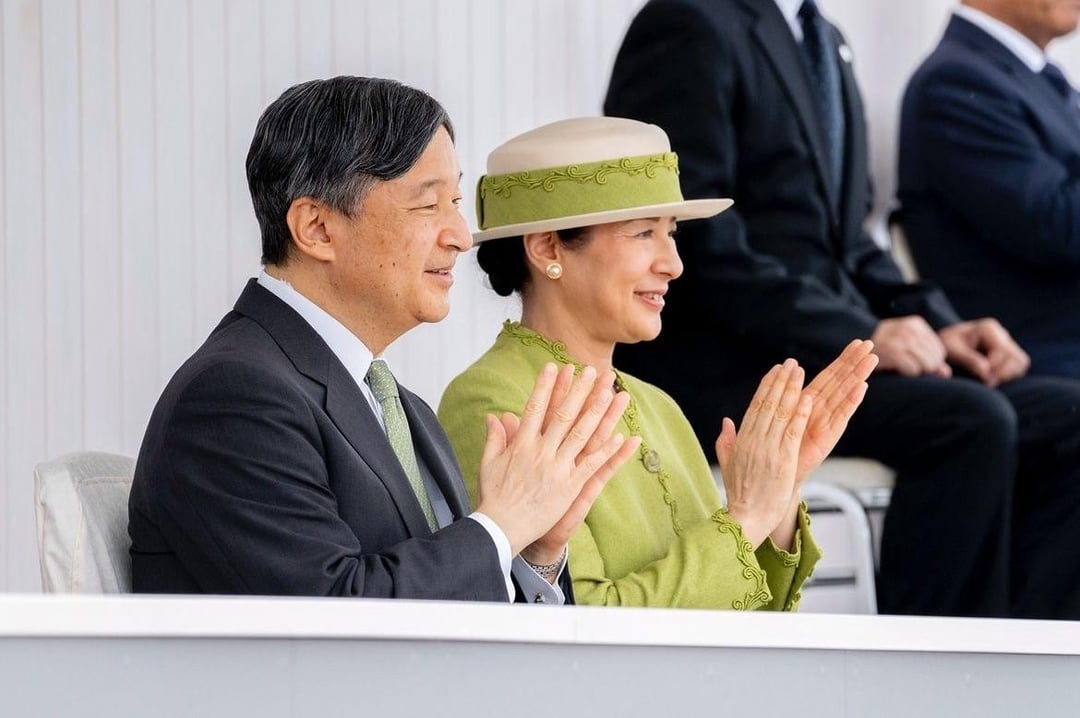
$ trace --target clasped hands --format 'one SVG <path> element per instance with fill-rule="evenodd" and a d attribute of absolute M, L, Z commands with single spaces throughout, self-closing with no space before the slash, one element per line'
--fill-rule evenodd
<path fill-rule="evenodd" d="M 573 365 L 564 365 L 560 371 L 550 362 L 542 368 L 520 418 L 509 412 L 499 417 L 486 415 L 487 439 L 480 462 L 477 509 L 496 522 L 508 537 L 513 555 L 520 554 L 534 565 L 558 562 L 573 532 L 580 526 L 592 505 L 614 472 L 640 447 L 640 437 L 626 437 L 613 431 L 630 400 L 626 392 L 613 392 L 615 376 L 611 370 L 599 374 L 591 367 L 585 367 L 576 378 Z"/>
<path fill-rule="evenodd" d="M 737 432 L 732 419 L 725 417 L 716 444 L 716 452 L 727 496 L 729 517 L 740 524 L 745 537 L 755 549 L 769 536 L 781 548 L 790 550 L 793 540 L 802 484 L 808 474 L 828 456 L 864 397 L 867 387 L 866 381 L 878 362 L 871 341 L 855 340 L 804 389 L 805 372 L 793 358 L 773 367 L 761 381 Z"/>
<path fill-rule="evenodd" d="M 951 363 L 963 368 L 987 386 L 995 387 L 1024 375 L 1030 366 L 1030 358 L 996 319 L 988 318 L 960 322 L 936 331 L 920 316 L 912 315 L 881 320 L 872 337 L 875 344 L 875 352 L 880 358 L 879 370 L 894 371 L 905 376 L 932 375 L 947 378 L 952 376 Z"/>

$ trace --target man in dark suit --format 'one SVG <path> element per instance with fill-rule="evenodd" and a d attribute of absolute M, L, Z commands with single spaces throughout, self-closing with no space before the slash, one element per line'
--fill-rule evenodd
<path fill-rule="evenodd" d="M 938 47 L 915 73 L 905 93 L 901 125 L 898 192 L 903 205 L 903 222 L 921 274 L 941 284 L 962 314 L 997 316 L 1032 358 L 1031 372 L 1080 379 L 1080 112 L 1077 95 L 1060 69 L 1048 61 L 1044 51 L 1049 42 L 1076 29 L 1080 7 L 1073 1 L 1035 3 L 1024 0 L 968 0 L 956 10 Z"/>
<path fill-rule="evenodd" d="M 704 446 L 711 446 L 723 415 L 741 416 L 757 377 L 770 365 L 792 355 L 810 371 L 819 369 L 853 337 L 872 337 L 880 362 L 864 401 L 834 453 L 875 458 L 894 468 L 898 474 L 884 528 L 878 589 L 881 612 L 919 614 L 1080 616 L 1080 565 L 1070 557 L 1080 536 L 1080 414 L 1080 388 L 1052 386 L 1024 377 L 1028 358 L 994 319 L 963 321 L 940 290 L 928 283 L 905 283 L 890 255 L 879 248 L 862 228 L 871 204 L 864 116 L 847 45 L 812 2 L 796 0 L 651 0 L 633 21 L 617 57 L 604 112 L 651 122 L 665 128 L 680 159 L 681 183 L 687 197 L 726 196 L 736 199 L 732 211 L 680 229 L 679 247 L 686 270 L 667 297 L 664 330 L 655 342 L 621 348 L 616 364 L 668 390 L 688 414 Z"/>
<path fill-rule="evenodd" d="M 478 509 L 468 515 L 468 500 L 454 453 L 428 405 L 396 382 L 380 355 L 393 340 L 422 322 L 440 321 L 446 314 L 454 260 L 472 241 L 458 208 L 460 175 L 449 120 L 441 105 L 424 93 L 388 80 L 340 76 L 287 89 L 261 116 L 247 159 L 248 180 L 262 235 L 264 272 L 249 283 L 233 309 L 171 380 L 153 412 L 138 459 L 129 505 L 133 583 L 135 591 L 323 595 L 505 601 L 516 595 L 531 601 L 571 602 L 564 547 L 606 479 L 635 450 L 637 442 L 610 435 L 628 399 L 610 390 L 614 377 L 583 371 L 579 380 L 546 367 L 522 418 L 489 416 Z"/>

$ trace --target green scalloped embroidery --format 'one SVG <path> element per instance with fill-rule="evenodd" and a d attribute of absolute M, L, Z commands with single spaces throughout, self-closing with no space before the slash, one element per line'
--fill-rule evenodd
<path fill-rule="evenodd" d="M 776 553 L 785 567 L 793 568 L 798 566 L 800 562 L 794 555 L 777 547 Z"/>
<path fill-rule="evenodd" d="M 514 321 L 506 320 L 503 325 L 502 334 L 516 339 L 528 346 L 536 346 L 545 349 L 558 361 L 575 366 L 576 371 L 580 372 L 584 366 L 567 355 L 564 343 L 550 340 Z M 637 420 L 637 406 L 634 398 L 625 387 L 621 374 L 616 370 L 616 389 L 628 392 L 630 400 L 623 416 L 631 435 L 642 438 L 638 453 L 638 458 L 644 466 L 650 449 L 641 434 L 640 426 Z M 681 536 L 684 530 L 678 515 L 677 501 L 670 489 L 670 475 L 662 465 L 658 472 L 653 472 L 661 486 L 664 502 L 669 508 L 672 529 L 676 536 Z"/>
<path fill-rule="evenodd" d="M 793 540 L 793 553 L 775 546 L 775 552 L 785 567 L 796 567 L 801 563 L 802 549 L 802 534 L 798 524 L 804 520 L 808 529 L 809 525 L 809 517 L 807 507 L 805 501 L 800 501 L 797 521 L 797 525 Z"/>
<path fill-rule="evenodd" d="M 530 189 L 542 188 L 545 192 L 553 192 L 559 182 L 575 182 L 582 184 L 591 181 L 601 185 L 606 184 L 608 175 L 617 173 L 635 176 L 643 173 L 650 179 L 654 178 L 658 170 L 662 168 L 670 169 L 678 173 L 677 155 L 671 152 L 646 158 L 642 161 L 635 161 L 641 158 L 623 158 L 619 160 L 583 165 L 588 168 L 597 167 L 591 171 L 581 170 L 582 165 L 576 165 L 539 171 L 531 171 L 491 176 L 485 175 L 481 180 L 479 187 L 480 195 L 485 198 L 489 192 L 496 195 L 509 198 L 515 186 Z"/>
<path fill-rule="evenodd" d="M 767 604 L 771 599 L 771 594 L 767 585 L 765 572 L 754 562 L 750 561 L 749 556 L 753 555 L 753 546 L 743 535 L 741 526 L 729 518 L 727 508 L 721 508 L 713 514 L 712 519 L 721 533 L 730 533 L 737 544 L 736 559 L 743 564 L 742 576 L 746 579 L 754 582 L 755 586 L 747 592 L 743 599 L 735 599 L 732 603 L 733 610 L 751 610 L 761 605 Z"/>

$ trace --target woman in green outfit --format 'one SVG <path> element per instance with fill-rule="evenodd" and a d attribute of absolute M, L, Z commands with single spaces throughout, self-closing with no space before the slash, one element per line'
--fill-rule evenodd
<path fill-rule="evenodd" d="M 729 199 L 683 201 L 677 178 L 677 160 L 663 131 L 652 125 L 615 118 L 581 118 L 550 124 L 514 138 L 492 152 L 477 194 L 479 261 L 497 294 L 522 296 L 522 321 L 506 322 L 490 350 L 448 385 L 438 412 L 468 479 L 476 476 L 485 440 L 474 430 L 487 414 L 521 413 L 538 370 L 548 361 L 610 370 L 615 343 L 646 341 L 658 336 L 665 292 L 683 270 L 673 239 L 676 221 L 712 216 L 731 205 Z M 820 557 L 798 492 L 803 479 L 832 449 L 862 397 L 875 362 L 870 343 L 856 340 L 807 387 L 801 370 L 792 358 L 772 369 L 763 380 L 739 429 L 727 418 L 715 446 L 729 505 L 723 507 L 707 460 L 679 407 L 660 389 L 617 371 L 615 384 L 632 398 L 617 430 L 642 439 L 638 453 L 609 482 L 570 541 L 568 558 L 576 601 L 581 604 L 791 610 L 797 606 L 800 588 Z M 543 576 L 560 566 L 533 566 Z M 474 504 L 477 500 L 475 479 L 468 485 Z"/>

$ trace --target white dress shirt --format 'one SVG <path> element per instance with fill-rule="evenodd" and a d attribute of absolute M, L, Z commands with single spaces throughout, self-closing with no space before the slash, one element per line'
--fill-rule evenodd
<path fill-rule="evenodd" d="M 1041 73 L 1048 61 L 1046 54 L 1038 45 L 1014 28 L 983 12 L 967 5 L 962 5 L 954 9 L 954 14 L 970 22 L 978 27 L 1002 44 L 1035 73 Z"/>
<path fill-rule="evenodd" d="M 342 363 L 359 388 L 384 430 L 385 426 L 382 410 L 365 379 L 372 361 L 376 358 L 361 340 L 336 319 L 289 284 L 268 274 L 263 270 L 258 277 L 258 283 L 284 302 L 301 316 L 327 344 L 331 351 Z M 480 512 L 473 512 L 467 517 L 477 522 L 487 531 L 495 545 L 511 602 L 516 594 L 510 577 L 512 571 L 526 597 L 536 602 L 561 604 L 565 602 L 565 597 L 557 582 L 553 585 L 541 577 L 519 556 L 511 558 L 509 541 L 503 531 L 491 518 Z M 416 458 L 439 526 L 444 527 L 454 519 L 444 495 L 419 453 Z M 560 576 L 567 562 L 564 561 Z"/>
<path fill-rule="evenodd" d="M 775 0 L 775 3 L 783 16 L 797 42 L 801 44 L 803 40 L 803 31 L 801 22 L 798 17 L 798 13 L 803 3 L 803 0 Z"/>

